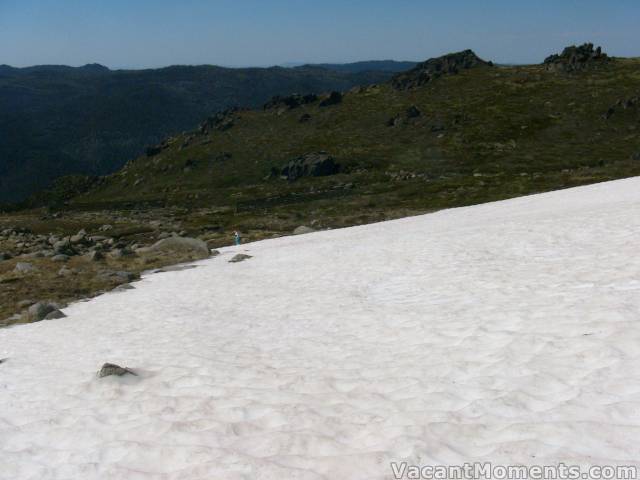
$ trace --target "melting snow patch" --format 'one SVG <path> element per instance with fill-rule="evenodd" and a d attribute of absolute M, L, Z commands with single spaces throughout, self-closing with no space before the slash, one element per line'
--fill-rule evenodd
<path fill-rule="evenodd" d="M 214 260 L 201 260 L 197 268 L 145 275 L 135 289 L 74 304 L 65 309 L 66 318 L 0 330 L 0 358 L 12 358 L 0 367 L 0 480 L 46 479 L 368 479 L 393 479 L 392 465 L 458 465 L 468 462 L 491 462 L 496 465 L 623 464 L 640 466 L 640 257 L 636 241 L 640 226 L 640 179 L 635 178 L 370 225 L 252 243 L 250 252 L 261 259 L 241 266 Z M 90 375 L 107 358 L 133 365 L 139 375 L 97 379 Z M 237 247 L 221 249 L 221 256 L 238 254 Z"/>

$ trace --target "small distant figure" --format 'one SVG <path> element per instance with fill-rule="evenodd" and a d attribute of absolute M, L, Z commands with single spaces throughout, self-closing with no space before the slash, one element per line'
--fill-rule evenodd
<path fill-rule="evenodd" d="M 235 245 L 240 245 L 242 240 L 240 235 L 238 231 L 235 231 L 234 234 L 234 241 Z"/>

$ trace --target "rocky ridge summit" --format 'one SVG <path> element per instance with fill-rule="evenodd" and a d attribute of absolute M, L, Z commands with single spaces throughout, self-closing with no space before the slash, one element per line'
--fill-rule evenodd
<path fill-rule="evenodd" d="M 586 43 L 580 46 L 569 46 L 565 48 L 561 54 L 555 54 L 548 57 L 544 60 L 544 65 L 550 70 L 554 70 L 566 72 L 573 72 L 587 69 L 588 68 L 599 66 L 609 63 L 612 59 L 607 54 L 602 52 L 602 48 L 600 46 L 594 49 L 593 43 Z"/>
<path fill-rule="evenodd" d="M 442 76 L 458 74 L 462 70 L 481 67 L 488 67 L 493 66 L 493 62 L 487 62 L 481 59 L 471 50 L 468 49 L 463 51 L 446 55 L 428 60 L 419 64 L 414 68 L 405 73 L 402 73 L 394 77 L 391 82 L 396 89 L 405 90 L 415 88 L 428 83 Z"/>

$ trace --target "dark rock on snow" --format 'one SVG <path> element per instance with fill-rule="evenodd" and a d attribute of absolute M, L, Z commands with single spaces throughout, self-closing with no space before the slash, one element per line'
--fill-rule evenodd
<path fill-rule="evenodd" d="M 229 259 L 229 263 L 237 263 L 249 259 L 253 257 L 251 255 L 243 254 L 236 254 L 230 261 Z"/>
<path fill-rule="evenodd" d="M 30 306 L 27 311 L 28 320 L 32 322 L 36 322 L 47 319 L 53 319 L 62 318 L 66 316 L 59 310 L 59 307 L 56 303 L 44 302 L 38 302 Z"/>
<path fill-rule="evenodd" d="M 127 374 L 137 376 L 135 372 L 128 368 L 119 366 L 119 365 L 109 363 L 105 363 L 101 368 L 98 373 L 98 377 L 101 378 L 109 376 L 122 376 Z"/>

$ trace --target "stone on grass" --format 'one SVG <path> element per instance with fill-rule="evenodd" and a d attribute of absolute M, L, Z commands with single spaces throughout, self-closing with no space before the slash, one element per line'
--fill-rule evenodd
<path fill-rule="evenodd" d="M 58 276 L 70 276 L 74 274 L 74 272 L 73 270 L 66 267 L 62 267 L 57 273 Z"/>
<path fill-rule="evenodd" d="M 166 253 L 170 252 L 185 253 L 195 258 L 202 259 L 209 258 L 210 254 L 209 248 L 205 242 L 199 239 L 187 237 L 181 237 L 173 236 L 158 241 L 149 247 L 137 249 L 137 253 L 141 254 L 150 253 Z"/>
<path fill-rule="evenodd" d="M 100 261 L 104 259 L 104 256 L 102 252 L 98 250 L 93 250 L 86 255 L 87 260 L 92 261 Z"/>
<path fill-rule="evenodd" d="M 26 262 L 19 262 L 15 264 L 14 272 L 17 273 L 21 273 L 23 274 L 30 273 L 36 270 L 36 268 L 33 264 Z"/>

